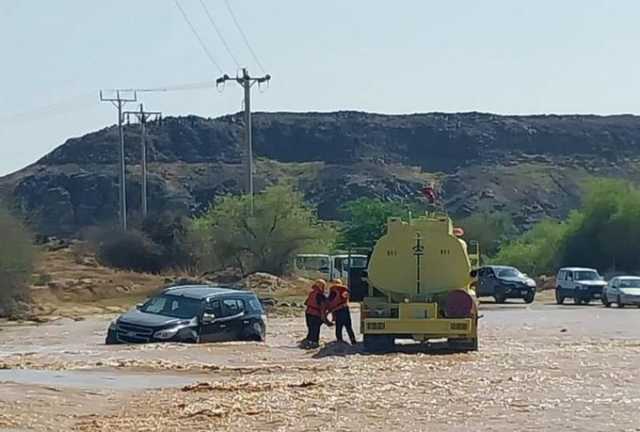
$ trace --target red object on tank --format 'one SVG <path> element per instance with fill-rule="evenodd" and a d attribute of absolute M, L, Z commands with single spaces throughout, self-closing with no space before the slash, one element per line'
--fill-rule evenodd
<path fill-rule="evenodd" d="M 429 203 L 433 204 L 437 199 L 437 195 L 433 187 L 431 186 L 426 186 L 421 189 L 422 194 L 426 197 L 429 202 Z"/>
<path fill-rule="evenodd" d="M 458 227 L 454 227 L 456 228 L 453 228 L 453 234 L 458 237 L 462 237 L 464 234 L 464 232 L 463 228 Z"/>
<path fill-rule="evenodd" d="M 446 303 L 446 318 L 468 318 L 472 317 L 475 307 L 475 302 L 470 294 L 463 290 L 455 290 L 448 293 Z"/>

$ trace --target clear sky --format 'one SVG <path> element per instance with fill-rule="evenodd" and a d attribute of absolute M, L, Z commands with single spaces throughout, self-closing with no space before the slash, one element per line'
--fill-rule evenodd
<path fill-rule="evenodd" d="M 501 0 L 399 0 L 394 2 L 378 0 L 253 0 L 228 0 L 266 71 L 274 77 L 266 93 L 254 92 L 253 110 L 290 111 L 364 110 L 385 113 L 479 111 L 503 113 L 638 113 L 640 109 L 640 3 L 636 0 Z M 33 162 L 68 139 L 117 122 L 115 108 L 98 102 L 99 88 L 152 87 L 210 81 L 221 75 L 205 54 L 173 0 L 0 0 L 0 176 Z M 209 89 L 143 95 L 144 107 L 171 115 L 192 113 L 212 117 L 240 110 L 242 94 L 237 84 L 229 83 L 222 93 Z M 238 68 L 225 50 L 198 0 L 179 0 L 216 61 L 232 76 Z M 249 53 L 222 0 L 204 0 L 234 54 L 254 75 L 262 72 Z"/>

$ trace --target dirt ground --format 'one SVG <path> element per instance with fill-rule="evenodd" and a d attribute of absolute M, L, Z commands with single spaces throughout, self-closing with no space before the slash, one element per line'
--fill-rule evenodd
<path fill-rule="evenodd" d="M 305 333 L 301 317 L 269 318 L 267 343 L 231 343 L 202 345 L 158 344 L 134 346 L 103 346 L 105 330 L 112 316 L 92 316 L 80 321 L 62 319 L 39 325 L 0 324 L 0 431 L 215 431 L 255 430 L 262 431 L 384 431 L 392 430 L 497 431 L 571 430 L 582 431 L 640 431 L 640 309 L 607 309 L 595 304 L 588 306 L 555 306 L 546 294 L 530 306 L 515 300 L 506 305 L 482 304 L 480 352 L 455 355 L 419 345 L 401 345 L 395 354 L 366 355 L 360 346 L 334 345 L 330 328 L 323 330 L 324 345 L 318 350 L 302 351 L 295 346 Z"/>

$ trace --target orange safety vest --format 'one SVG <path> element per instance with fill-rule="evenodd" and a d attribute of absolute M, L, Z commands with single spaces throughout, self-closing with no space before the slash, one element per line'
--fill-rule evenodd
<path fill-rule="evenodd" d="M 318 303 L 318 297 L 323 295 L 323 291 L 317 288 L 313 288 L 311 292 L 308 296 L 305 302 L 306 308 L 306 313 L 312 315 L 322 318 L 324 313 L 323 306 Z"/>
<path fill-rule="evenodd" d="M 334 295 L 329 305 L 329 311 L 334 312 L 343 308 L 348 307 L 349 299 L 349 291 L 347 287 L 343 285 L 335 285 L 331 287 L 331 292 L 336 294 Z"/>

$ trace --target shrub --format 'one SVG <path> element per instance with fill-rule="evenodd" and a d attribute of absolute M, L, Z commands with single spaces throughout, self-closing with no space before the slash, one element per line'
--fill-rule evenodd
<path fill-rule="evenodd" d="M 147 237 L 161 248 L 162 264 L 164 268 L 175 268 L 186 269 L 192 266 L 194 259 L 189 236 L 191 220 L 184 216 L 167 213 L 161 213 L 157 214 L 152 214 L 143 220 L 141 230 Z"/>
<path fill-rule="evenodd" d="M 499 248 L 501 243 L 507 239 L 514 236 L 517 232 L 512 220 L 508 214 L 500 213 L 477 213 L 457 221 L 456 225 L 462 227 L 464 231 L 464 237 L 466 241 L 474 240 L 479 242 L 481 253 L 487 256 L 491 256 L 495 255 Z"/>
<path fill-rule="evenodd" d="M 0 231 L 2 238 L 0 245 L 0 316 L 5 316 L 20 312 L 20 303 L 29 300 L 28 286 L 33 272 L 35 257 L 35 251 L 30 234 L 22 224 L 6 210 L 0 208 Z"/>
<path fill-rule="evenodd" d="M 255 196 L 253 216 L 251 215 L 249 196 L 227 196 L 217 200 L 205 214 L 194 221 L 192 236 L 199 244 L 200 265 L 208 265 L 201 270 L 216 270 L 231 266 L 238 268 L 245 274 L 261 271 L 282 275 L 287 269 L 294 255 L 309 245 L 323 239 L 325 235 L 324 224 L 319 221 L 314 210 L 304 203 L 302 195 L 287 185 L 270 186 L 263 192 Z"/>
<path fill-rule="evenodd" d="M 597 268 L 602 272 L 619 271 L 633 272 L 640 270 L 640 190 L 629 183 L 619 180 L 601 179 L 589 183 L 586 187 L 581 208 L 571 213 L 564 222 L 542 221 L 519 238 L 504 245 L 493 260 L 494 262 L 514 265 L 533 274 L 554 273 L 560 266 L 585 266 Z"/>
<path fill-rule="evenodd" d="M 102 264 L 110 267 L 140 272 L 157 273 L 161 271 L 164 267 L 161 247 L 148 238 L 146 235 L 136 230 L 130 230 L 125 232 L 115 229 L 107 229 L 100 232 L 92 241 L 96 242 L 96 258 Z"/>

